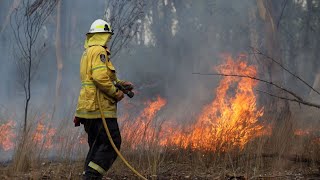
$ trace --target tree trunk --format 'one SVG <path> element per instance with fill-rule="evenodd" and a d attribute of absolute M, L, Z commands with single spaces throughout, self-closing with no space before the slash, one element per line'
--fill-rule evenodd
<path fill-rule="evenodd" d="M 56 48 L 56 55 L 57 69 L 57 73 L 55 91 L 55 97 L 53 111 L 52 116 L 51 118 L 53 119 L 55 111 L 59 101 L 60 92 L 60 88 L 62 79 L 63 59 L 62 57 L 61 42 L 61 1 L 59 1 L 57 7 L 57 11 L 56 36 L 56 44 L 55 42 Z"/>
<path fill-rule="evenodd" d="M 257 21 L 257 7 L 252 5 L 253 6 L 250 6 L 248 11 L 249 23 L 250 21 L 249 25 L 250 45 L 251 47 L 260 48 L 258 43 L 259 39 Z M 249 60 L 252 62 L 254 62 L 255 58 L 250 58 L 252 57 L 251 55 Z"/>
<path fill-rule="evenodd" d="M 264 21 L 265 25 L 266 42 L 265 43 L 266 54 L 273 58 L 277 60 L 283 65 L 283 61 L 282 54 L 280 51 L 281 46 L 278 33 L 278 29 L 276 25 L 276 21 L 279 16 L 281 8 L 278 7 L 279 5 L 277 1 L 258 0 L 257 3 L 261 19 Z M 266 70 L 270 81 L 275 83 L 282 84 L 284 83 L 284 71 L 279 66 L 267 59 L 264 59 Z M 283 109 L 287 109 L 287 103 L 274 99 L 268 103 L 270 108 L 275 111 L 278 111 L 278 113 L 281 113 Z M 273 93 L 280 93 L 278 92 L 273 92 L 273 89 L 269 88 L 269 91 Z M 265 57 L 260 57 L 261 60 Z"/>
<path fill-rule="evenodd" d="M 293 134 L 292 127 L 291 114 L 288 101 L 286 101 L 270 97 L 268 98 L 273 100 L 268 103 L 267 107 L 270 111 L 269 116 L 274 122 L 274 126 L 272 139 L 273 145 L 273 150 L 281 155 L 285 152 L 285 150 L 289 147 L 287 143 Z M 281 46 L 279 38 L 278 27 L 277 29 L 276 22 L 281 12 L 281 6 L 279 6 L 279 1 L 262 0 L 258 0 L 257 4 L 259 8 L 260 18 L 264 21 L 265 25 L 266 40 L 265 47 L 267 55 L 275 59 L 280 63 L 283 64 L 282 52 L 280 50 Z M 267 59 L 263 59 L 266 64 L 267 71 L 271 82 L 283 85 L 285 81 L 284 72 L 282 68 L 271 61 Z M 280 96 L 286 97 L 286 94 L 283 92 L 269 88 L 269 91 L 273 94 L 280 94 Z M 261 59 L 266 57 L 260 57 Z"/>

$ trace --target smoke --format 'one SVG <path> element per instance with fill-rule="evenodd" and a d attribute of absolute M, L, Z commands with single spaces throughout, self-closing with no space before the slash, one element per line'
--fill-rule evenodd
<path fill-rule="evenodd" d="M 89 2 L 85 1 L 74 3 L 66 1 L 62 1 L 62 21 L 63 30 L 61 33 L 61 39 L 65 39 L 62 44 L 64 69 L 63 70 L 63 79 L 60 91 L 61 97 L 59 97 L 60 106 L 63 111 L 67 108 L 71 110 L 71 106 L 76 96 L 76 92 L 79 88 L 79 65 L 80 59 L 83 49 L 83 44 L 86 33 L 92 21 L 103 16 L 104 8 L 104 1 L 101 0 L 96 2 L 97 7 L 91 7 Z M 35 58 L 40 60 L 39 66 L 34 69 L 35 73 L 32 79 L 32 95 L 31 103 L 36 109 L 41 107 L 41 111 L 48 111 L 50 114 L 50 109 L 54 100 L 56 75 L 57 71 L 56 64 L 56 49 L 55 45 L 56 37 L 56 11 L 54 11 L 42 28 L 39 34 L 37 48 L 44 48 L 44 52 L 36 54 Z M 2 105 L 15 107 L 15 111 L 22 112 L 24 99 L 22 86 L 19 80 L 19 72 L 16 64 L 21 57 L 21 53 L 16 45 L 10 24 L 0 28 L 5 30 L 0 35 L 1 40 L 0 44 L 1 62 L 1 74 L 2 79 L 0 87 L 0 101 Z M 10 17 L 9 10 L 14 3 L 10 1 L 5 1 L 1 3 L 1 14 L 0 21 L 3 26 L 8 16 Z M 82 17 L 78 15 L 83 14 Z"/>
<path fill-rule="evenodd" d="M 214 90 L 218 78 L 212 77 L 201 77 L 192 75 L 192 72 L 212 72 L 214 66 L 218 64 L 221 53 L 226 52 L 236 55 L 247 50 L 249 45 L 248 35 L 249 31 L 246 22 L 248 15 L 247 10 L 251 4 L 248 0 L 244 2 L 232 1 L 213 1 L 209 3 L 205 2 L 200 3 L 189 1 L 185 3 L 160 1 L 147 3 L 145 9 L 145 19 L 141 19 L 144 27 L 140 35 L 141 39 L 133 41 L 128 49 L 123 50 L 121 54 L 114 59 L 120 78 L 129 80 L 134 82 L 139 92 L 136 99 L 147 99 L 160 95 L 169 99 L 173 105 L 167 109 L 174 109 L 183 104 L 194 108 L 194 111 L 199 111 L 200 105 L 213 98 Z M 59 100 L 60 110 L 73 109 L 79 87 L 79 63 L 83 48 L 85 34 L 93 20 L 103 17 L 106 1 L 101 0 L 96 2 L 94 6 L 89 6 L 90 2 L 82 1 L 75 3 L 62 0 L 62 28 L 61 32 L 63 59 L 63 77 Z M 37 72 L 32 82 L 32 102 L 33 106 L 50 108 L 54 100 L 56 73 L 56 55 L 55 51 L 56 11 L 54 11 L 43 28 L 39 40 L 46 46 L 46 50 L 41 59 Z M 4 79 L 1 86 L 1 102 L 10 103 L 14 98 L 21 102 L 22 97 L 22 90 L 17 82 L 13 53 L 18 51 L 14 49 L 14 41 L 11 33 L 10 27 L 6 27 L 6 31 L 1 34 L 1 51 L 2 57 L 1 74 Z M 2 9 L 8 9 L 12 4 L 7 2 L 6 6 L 1 6 Z M 7 14 L 3 13 L 1 18 L 2 22 Z M 147 42 L 138 45 L 138 41 Z M 153 44 L 148 42 L 149 41 L 156 42 Z M 8 47 L 9 42 L 13 43 Z"/>
<path fill-rule="evenodd" d="M 247 9 L 253 4 L 248 1 L 243 2 L 233 1 L 213 1 L 205 8 L 206 2 L 201 3 L 190 1 L 186 3 L 172 2 L 167 3 L 160 1 L 147 4 L 145 14 L 145 26 L 147 29 L 141 37 L 148 37 L 141 40 L 148 43 L 134 44 L 130 47 L 131 51 L 123 54 L 116 60 L 116 64 L 119 68 L 121 78 L 131 80 L 139 87 L 150 87 L 148 88 L 142 88 L 138 98 L 146 99 L 155 98 L 157 94 L 168 99 L 168 104 L 164 113 L 167 117 L 178 119 L 181 121 L 194 120 L 194 116 L 198 113 L 203 106 L 213 100 L 215 94 L 214 90 L 220 77 L 209 77 L 193 75 L 192 72 L 214 72 L 214 67 L 222 62 L 221 54 L 227 52 L 236 56 L 240 53 L 246 52 L 250 45 L 249 36 L 249 29 L 246 21 L 248 17 Z"/>
<path fill-rule="evenodd" d="M 193 121 L 204 105 L 213 100 L 215 95 L 215 89 L 220 77 L 192 75 L 193 72 L 213 72 L 216 65 L 220 64 L 224 60 L 219 56 L 226 52 L 236 56 L 242 53 L 249 53 L 249 46 L 256 45 L 265 50 L 266 32 L 264 25 L 259 20 L 259 14 L 255 1 L 244 0 L 244 1 L 231 0 L 197 1 L 187 0 L 185 1 L 159 1 L 147 2 L 145 8 L 145 18 L 140 20 L 142 25 L 136 39 L 131 42 L 129 47 L 123 50 L 118 56 L 113 59 L 120 79 L 131 81 L 135 84 L 137 95 L 130 102 L 140 107 L 144 101 L 160 96 L 167 99 L 167 104 L 162 114 L 162 119 L 171 118 L 176 119 L 180 122 Z M 93 21 L 104 16 L 106 1 L 100 0 L 94 2 L 81 0 L 75 1 L 61 1 L 62 20 L 61 35 L 62 42 L 61 46 L 63 59 L 62 80 L 54 124 L 59 124 L 62 119 L 68 119 L 68 126 L 72 126 L 72 118 L 80 88 L 79 71 L 79 64 L 82 52 L 85 35 Z M 32 93 L 31 103 L 33 111 L 39 112 L 53 113 L 52 107 L 55 101 L 55 86 L 57 74 L 56 55 L 56 11 L 54 11 L 45 24 L 39 38 L 46 50 L 40 57 L 40 63 L 32 82 Z M 18 82 L 17 71 L 14 54 L 19 54 L 9 24 L 0 35 L 0 51 L 1 55 L 0 78 L 0 105 L 17 114 L 17 120 L 21 119 L 23 110 L 23 91 Z M 308 82 L 313 83 L 314 75 L 318 69 L 313 67 L 315 55 L 302 62 L 298 60 L 308 56 L 301 55 L 293 56 L 295 66 L 291 66 L 292 55 L 290 54 L 283 59 L 291 68 L 295 68 L 300 75 L 307 76 Z M 0 21 L 3 25 L 12 4 L 9 0 L 0 1 Z M 289 30 L 284 23 L 280 25 L 281 33 L 288 30 L 292 34 L 296 33 L 298 27 Z M 285 84 L 290 88 L 296 87 L 293 79 L 288 78 Z M 249 55 L 249 61 L 260 65 L 265 62 L 254 60 Z M 119 113 L 125 113 L 120 106 Z M 289 18 L 293 14 L 289 13 L 285 18 Z M 292 7 L 299 6 L 293 2 Z M 301 52 L 307 52 L 302 47 Z"/>

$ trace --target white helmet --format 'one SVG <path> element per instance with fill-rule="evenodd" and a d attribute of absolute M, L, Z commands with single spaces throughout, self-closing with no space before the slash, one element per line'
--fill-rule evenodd
<path fill-rule="evenodd" d="M 110 24 L 105 21 L 101 19 L 96 19 L 98 20 L 95 20 L 92 24 L 88 33 L 108 33 L 113 34 L 113 32 L 111 28 Z"/>

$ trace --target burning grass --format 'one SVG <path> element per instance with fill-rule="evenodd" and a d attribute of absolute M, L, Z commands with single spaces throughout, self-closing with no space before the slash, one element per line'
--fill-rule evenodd
<path fill-rule="evenodd" d="M 152 101 L 145 103 L 146 107 L 142 111 L 135 120 L 125 124 L 122 129 L 123 131 L 124 139 L 129 141 L 132 148 L 136 148 L 143 144 L 151 144 L 169 148 L 173 147 L 186 149 L 189 148 L 196 150 L 217 152 L 215 151 L 227 151 L 236 148 L 243 149 L 246 144 L 251 140 L 262 135 L 266 134 L 267 127 L 262 124 L 260 119 L 263 115 L 263 108 L 257 108 L 257 97 L 254 92 L 254 88 L 257 86 L 257 82 L 251 79 L 235 77 L 224 77 L 220 82 L 215 92 L 216 96 L 212 102 L 204 106 L 198 116 L 192 124 L 187 124 L 180 129 L 171 124 L 177 124 L 178 120 L 171 119 L 161 123 L 161 128 L 157 127 L 157 122 L 156 113 L 166 106 L 166 99 L 159 97 Z M 242 56 L 235 60 L 232 59 L 231 56 L 226 56 L 226 63 L 216 68 L 218 72 L 230 74 L 239 74 L 251 76 L 256 76 L 257 70 L 255 66 L 249 65 L 244 61 Z M 132 117 L 127 115 L 121 122 L 128 122 L 127 118 Z M 137 141 L 131 141 L 132 137 Z M 155 136 L 158 137 L 155 142 Z"/>
<path fill-rule="evenodd" d="M 1 133 L 0 140 L 0 147 L 5 151 L 7 151 L 14 148 L 14 142 L 13 140 L 15 139 L 16 135 L 14 131 L 14 128 L 16 124 L 13 120 L 9 119 L 7 122 L 1 125 L 0 126 L 0 135 Z"/>
<path fill-rule="evenodd" d="M 188 133 L 184 133 L 175 131 L 174 136 L 171 135 L 167 138 L 161 141 L 161 145 L 176 145 L 181 146 L 184 148 L 190 147 L 194 149 L 210 151 L 226 151 L 235 148 L 243 149 L 246 144 L 251 140 L 265 133 L 264 130 L 264 126 L 258 121 L 263 114 L 263 108 L 258 109 L 256 102 L 257 98 L 253 91 L 257 84 L 257 82 L 251 79 L 246 78 L 228 77 L 224 77 L 220 82 L 215 92 L 216 96 L 214 100 L 209 104 L 204 106 L 195 123 L 188 128 Z M 256 76 L 257 69 L 253 66 L 250 66 L 245 62 L 240 59 L 234 60 L 230 56 L 226 56 L 226 64 L 221 65 L 216 68 L 218 72 L 230 74 L 240 74 L 252 76 Z"/>
<path fill-rule="evenodd" d="M 206 177 L 209 179 L 239 174 L 248 177 L 255 176 L 266 171 L 273 171 L 280 167 L 284 169 L 292 168 L 292 161 L 303 166 L 316 167 L 320 165 L 320 144 L 318 127 L 312 130 L 298 129 L 287 132 L 293 132 L 282 137 L 276 135 L 272 132 L 283 131 L 284 127 L 291 127 L 292 122 L 286 121 L 279 127 L 273 127 L 264 116 L 264 108 L 257 105 L 257 96 L 254 92 L 258 82 L 248 78 L 234 77 L 223 77 L 215 91 L 215 96 L 210 103 L 205 104 L 192 122 L 185 123 L 178 119 L 171 118 L 167 119 L 161 114 L 169 102 L 161 96 L 157 96 L 145 102 L 139 112 L 130 113 L 130 109 L 126 110 L 119 120 L 121 127 L 123 143 L 122 150 L 134 166 L 150 177 L 159 178 L 163 176 L 173 177 L 196 178 Z M 0 125 L 0 133 L 6 135 L 0 137 L 0 151 L 9 151 L 15 149 L 12 166 L 14 171 L 23 169 L 28 171 L 32 167 L 39 167 L 42 161 L 48 161 L 51 157 L 57 161 L 69 160 L 66 166 L 72 164 L 73 160 L 84 158 L 87 146 L 86 137 L 82 129 L 62 126 L 57 127 L 50 123 L 48 115 L 43 114 L 35 118 L 33 126 L 28 128 L 27 134 L 20 136 L 15 133 L 15 120 L 9 119 Z M 224 56 L 226 63 L 214 68 L 220 73 L 257 76 L 257 66 L 247 64 L 245 56 L 234 59 L 230 56 Z M 126 168 L 118 161 L 109 174 L 117 177 Z M 77 177 L 82 170 L 80 164 L 68 177 Z M 134 107 L 125 104 L 125 109 Z M 68 121 L 61 124 L 72 124 Z M 276 159 L 276 164 L 272 159 Z"/>

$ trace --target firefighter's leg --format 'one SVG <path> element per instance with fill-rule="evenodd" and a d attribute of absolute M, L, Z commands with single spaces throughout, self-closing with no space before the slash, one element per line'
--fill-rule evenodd
<path fill-rule="evenodd" d="M 116 159 L 117 155 L 109 141 L 106 133 L 104 129 L 103 128 L 102 121 L 100 121 L 101 123 L 102 130 L 99 131 L 98 142 L 99 146 L 97 150 L 92 158 L 89 163 L 88 166 L 95 170 L 101 174 L 103 174 L 107 172 L 110 168 L 113 163 Z M 106 121 L 108 125 L 112 138 L 116 146 L 120 149 L 121 141 L 120 131 L 118 126 L 117 119 L 113 118 L 107 118 Z"/>
<path fill-rule="evenodd" d="M 87 131 L 88 137 L 89 151 L 86 158 L 85 165 L 84 170 L 85 168 L 85 173 L 84 178 L 85 180 L 94 179 L 101 179 L 102 177 L 102 175 L 95 170 L 88 166 L 89 163 L 93 158 L 99 148 L 100 145 L 98 139 L 99 141 L 99 129 L 101 132 L 101 126 L 100 119 L 88 119 L 83 122 L 85 129 L 86 133 Z"/>

